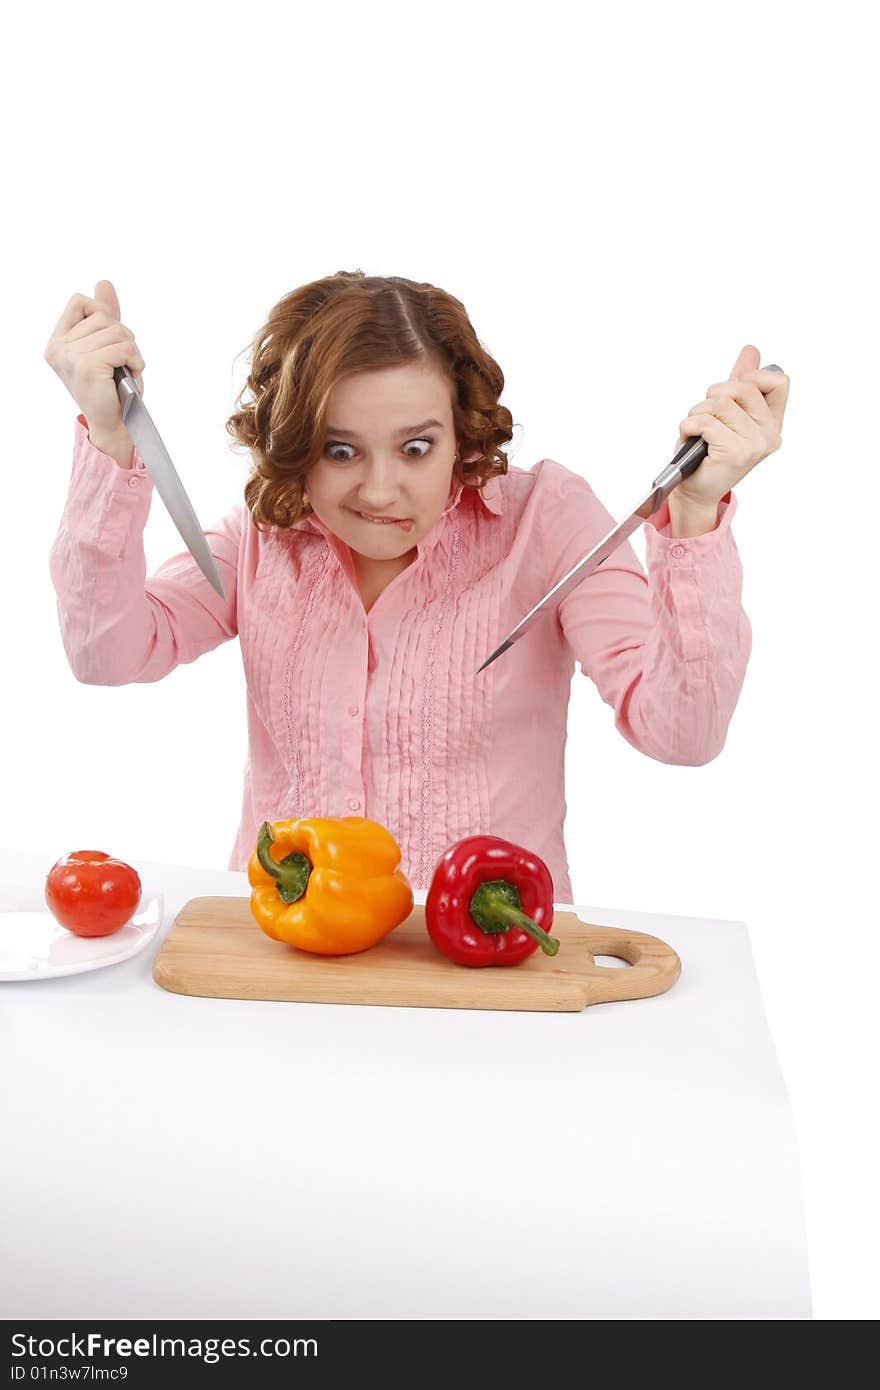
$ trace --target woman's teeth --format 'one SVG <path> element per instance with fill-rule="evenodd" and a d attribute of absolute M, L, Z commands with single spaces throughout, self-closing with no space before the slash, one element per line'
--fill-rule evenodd
<path fill-rule="evenodd" d="M 410 519 L 388 518 L 375 518 L 358 511 L 356 513 L 360 518 L 378 525 L 399 525 L 407 531 L 411 529 L 413 524 Z"/>

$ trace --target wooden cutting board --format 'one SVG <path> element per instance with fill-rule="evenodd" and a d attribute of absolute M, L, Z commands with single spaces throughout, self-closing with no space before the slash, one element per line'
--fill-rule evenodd
<path fill-rule="evenodd" d="M 439 952 L 427 935 L 423 907 L 416 905 L 408 918 L 373 948 L 354 954 L 332 957 L 313 955 L 267 937 L 252 918 L 247 897 L 200 897 L 185 903 L 154 961 L 153 978 L 168 991 L 205 997 L 397 1006 L 540 1011 L 579 1011 L 590 1004 L 650 997 L 669 990 L 681 973 L 678 954 L 663 940 L 638 932 L 585 924 L 572 913 L 555 912 L 551 930 L 561 943 L 555 958 L 539 950 L 515 967 L 470 967 L 454 964 Z M 630 967 L 604 967 L 594 964 L 594 955 L 622 957 Z"/>

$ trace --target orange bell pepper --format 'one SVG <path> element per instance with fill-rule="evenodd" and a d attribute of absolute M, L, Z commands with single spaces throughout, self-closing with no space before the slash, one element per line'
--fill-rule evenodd
<path fill-rule="evenodd" d="M 264 822 L 248 865 L 248 878 L 253 889 L 249 907 L 258 925 L 271 938 L 322 956 L 360 952 L 374 945 L 410 915 L 415 900 L 409 882 L 399 867 L 401 852 L 390 832 L 383 825 L 363 817 L 352 816 Z"/>

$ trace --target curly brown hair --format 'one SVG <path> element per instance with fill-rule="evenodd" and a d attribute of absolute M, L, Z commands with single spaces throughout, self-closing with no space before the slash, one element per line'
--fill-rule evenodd
<path fill-rule="evenodd" d="M 228 433 L 250 451 L 254 467 L 244 487 L 245 502 L 258 529 L 261 523 L 286 528 L 310 511 L 303 497 L 306 475 L 322 454 L 328 399 L 337 380 L 354 372 L 419 362 L 437 366 L 454 386 L 452 409 L 459 456 L 478 456 L 459 465 L 462 481 L 481 488 L 491 477 L 507 473 L 508 461 L 502 446 L 512 438 L 512 414 L 497 401 L 504 387 L 503 372 L 479 341 L 461 301 L 437 287 L 396 276 L 368 276 L 360 269 L 321 278 L 290 292 L 275 305 L 251 344 L 249 376 L 237 399 L 238 410 L 225 422 Z M 253 399 L 241 402 L 248 390 Z"/>

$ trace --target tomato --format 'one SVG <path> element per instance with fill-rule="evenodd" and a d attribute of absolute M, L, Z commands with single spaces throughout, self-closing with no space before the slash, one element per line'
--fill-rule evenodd
<path fill-rule="evenodd" d="M 44 894 L 46 903 L 56 920 L 69 931 L 81 937 L 98 937 L 112 934 L 126 924 L 135 913 L 141 901 L 142 887 L 139 875 L 131 866 L 102 852 L 89 850 L 74 852 L 58 860 L 47 875 Z"/>

